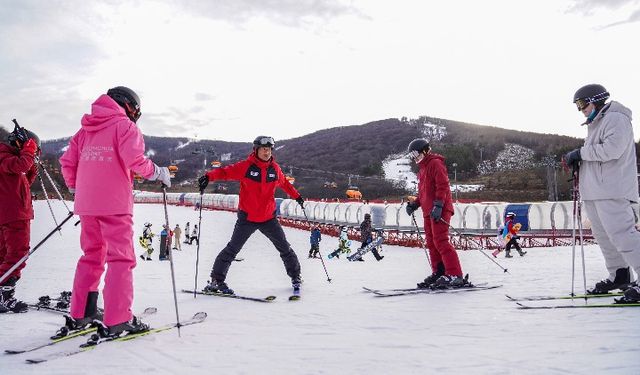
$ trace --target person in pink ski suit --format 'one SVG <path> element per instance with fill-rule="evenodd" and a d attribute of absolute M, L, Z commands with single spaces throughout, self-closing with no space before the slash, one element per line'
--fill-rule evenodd
<path fill-rule="evenodd" d="M 149 180 L 159 180 L 170 187 L 170 174 L 166 167 L 159 167 L 144 156 L 145 146 L 142 134 L 136 123 L 140 115 L 140 101 L 136 93 L 125 87 L 119 86 L 98 97 L 92 105 L 91 113 L 82 117 L 80 130 L 72 137 L 67 150 L 60 159 L 64 179 L 70 191 L 75 194 L 74 213 L 80 216 L 81 226 L 80 244 L 84 253 L 78 261 L 75 276 L 70 310 L 74 328 L 85 326 L 97 317 L 98 286 L 106 264 L 107 268 L 103 290 L 104 308 L 103 322 L 113 336 L 126 331 L 132 332 L 149 328 L 133 316 L 131 308 L 133 300 L 133 269 L 136 265 L 133 241 L 133 175 L 137 174 Z"/>

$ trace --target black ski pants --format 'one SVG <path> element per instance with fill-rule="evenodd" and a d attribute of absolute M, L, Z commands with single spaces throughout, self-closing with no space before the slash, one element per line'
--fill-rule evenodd
<path fill-rule="evenodd" d="M 522 252 L 521 248 L 515 238 L 511 238 L 509 242 L 506 245 L 506 251 L 508 254 L 513 246 L 520 254 Z"/>
<path fill-rule="evenodd" d="M 273 244 L 279 252 L 287 273 L 290 278 L 297 278 L 300 274 L 300 264 L 297 256 L 287 241 L 285 234 L 281 226 L 275 217 L 268 221 L 259 223 L 247 221 L 247 215 L 244 211 L 239 211 L 238 216 L 231 239 L 226 246 L 218 255 L 215 260 L 211 274 L 212 279 L 219 281 L 225 281 L 229 267 L 250 236 L 257 230 L 264 234 Z"/>

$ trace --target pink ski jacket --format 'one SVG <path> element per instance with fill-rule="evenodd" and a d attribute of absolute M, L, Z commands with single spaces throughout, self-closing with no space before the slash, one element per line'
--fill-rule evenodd
<path fill-rule="evenodd" d="M 101 95 L 92 105 L 91 114 L 85 114 L 81 121 L 81 128 L 72 138 L 66 151 L 60 159 L 64 179 L 69 189 L 75 189 L 75 201 L 74 210 L 75 214 L 96 216 L 126 214 L 133 214 L 133 197 L 132 190 L 134 172 L 147 179 L 154 175 L 154 163 L 144 156 L 145 146 L 142 134 L 135 124 L 126 115 L 124 109 L 107 95 Z"/>

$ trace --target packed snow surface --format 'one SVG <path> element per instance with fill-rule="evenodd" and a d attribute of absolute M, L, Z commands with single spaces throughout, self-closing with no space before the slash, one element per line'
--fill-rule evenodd
<path fill-rule="evenodd" d="M 325 260 L 332 282 L 328 283 L 320 259 L 308 259 L 309 232 L 285 227 L 288 239 L 300 257 L 304 280 L 302 301 L 289 302 L 290 282 L 275 248 L 257 231 L 239 255 L 246 260 L 232 263 L 227 281 L 238 294 L 262 297 L 276 294 L 277 300 L 270 304 L 179 293 L 179 315 L 183 319 L 201 310 L 209 313 L 205 323 L 182 328 L 180 338 L 176 329 L 126 342 L 108 343 L 88 352 L 35 365 L 26 364 L 24 360 L 76 347 L 83 339 L 76 339 L 28 354 L 12 355 L 0 354 L 0 374 L 223 374 L 640 374 L 638 308 L 604 309 L 520 310 L 504 296 L 569 294 L 571 287 L 571 247 L 529 249 L 527 256 L 496 259 L 510 271 L 506 274 L 478 251 L 459 252 L 463 268 L 472 281 L 504 285 L 498 289 L 456 294 L 379 298 L 363 291 L 362 286 L 377 288 L 412 287 L 429 273 L 424 250 L 385 245 L 381 263 L 368 254 L 365 262 L 349 262 L 344 259 Z M 18 287 L 17 297 L 34 303 L 40 295 L 55 295 L 72 287 L 75 264 L 81 252 L 79 246 L 79 230 L 75 218 L 32 255 Z M 135 312 L 154 305 L 159 312 L 145 321 L 156 327 L 176 320 L 169 263 L 158 261 L 158 241 L 156 236 L 153 261 L 139 262 L 135 272 Z M 1 349 L 20 347 L 45 340 L 64 322 L 60 315 L 32 310 L 25 314 L 0 314 Z M 229 240 L 236 218 L 232 212 L 203 211 L 198 286 L 203 288 L 215 257 Z M 178 289 L 194 287 L 195 244 L 173 253 Z M 134 209 L 136 240 L 148 220 L 158 234 L 165 217 L 162 205 L 137 205 Z M 32 244 L 37 244 L 54 226 L 46 202 L 38 201 L 32 228 Z M 597 246 L 585 247 L 588 286 L 605 276 L 604 262 Z M 198 222 L 198 211 L 185 207 L 169 207 L 170 225 Z M 337 238 L 324 235 L 320 250 L 325 256 L 337 246 Z M 577 257 L 576 291 L 583 290 L 581 263 Z M 52 202 L 59 221 L 67 212 L 59 202 Z M 582 300 L 553 302 L 583 304 Z M 142 253 L 136 242 L 136 255 Z M 528 302 L 533 305 L 552 302 Z"/>

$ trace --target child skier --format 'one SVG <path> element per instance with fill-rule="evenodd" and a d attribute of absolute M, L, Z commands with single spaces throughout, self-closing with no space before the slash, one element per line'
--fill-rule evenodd
<path fill-rule="evenodd" d="M 335 257 L 339 259 L 339 253 L 345 254 L 349 254 L 351 251 L 350 247 L 351 242 L 348 238 L 348 229 L 345 225 L 340 226 L 339 244 L 337 249 L 330 253 L 328 257 L 331 258 Z"/>
<path fill-rule="evenodd" d="M 139 242 L 145 251 L 139 257 L 144 260 L 151 261 L 152 259 L 150 256 L 154 250 L 152 244 L 152 240 L 155 235 L 151 230 L 152 224 L 147 221 L 144 225 L 143 235 L 139 237 Z M 146 258 L 145 256 L 146 253 Z"/>
<path fill-rule="evenodd" d="M 30 240 L 30 225 L 34 215 L 31 199 L 30 186 L 34 181 L 37 175 L 37 165 L 34 161 L 39 152 L 39 138 L 33 133 L 16 125 L 16 129 L 7 136 L 8 144 L 0 143 L 0 208 L 0 277 L 4 276 L 4 280 L 0 280 L 0 313 L 11 312 L 17 313 L 26 312 L 28 308 L 27 304 L 14 297 L 16 284 L 21 276 L 21 271 L 26 265 L 25 261 L 9 275 L 5 275 L 12 267 L 28 253 Z"/>
<path fill-rule="evenodd" d="M 322 238 L 320 229 L 318 223 L 314 223 L 311 231 L 310 238 L 310 243 L 311 247 L 309 251 L 309 258 L 318 258 L 319 250 L 319 244 Z"/>
<path fill-rule="evenodd" d="M 418 179 L 418 196 L 416 200 L 407 204 L 406 209 L 408 215 L 412 215 L 420 206 L 423 212 L 425 235 L 432 266 L 432 274 L 422 282 L 418 283 L 418 288 L 452 288 L 463 287 L 468 283 L 464 277 L 457 253 L 449 239 L 449 222 L 454 213 L 447 170 L 442 156 L 431 152 L 429 143 L 426 139 L 418 138 L 410 143 L 408 149 L 409 157 L 419 166 Z"/>
<path fill-rule="evenodd" d="M 98 97 L 92 105 L 91 113 L 83 116 L 80 129 L 71 139 L 68 148 L 60 159 L 62 173 L 70 192 L 75 194 L 74 213 L 80 216 L 81 226 L 80 245 L 84 254 L 78 260 L 74 281 L 70 312 L 71 318 L 67 322 L 68 329 L 77 329 L 90 324 L 97 315 L 98 286 L 107 264 L 103 290 L 104 310 L 103 328 L 98 331 L 105 336 L 117 336 L 126 332 L 137 332 L 147 330 L 148 326 L 132 314 L 131 308 L 133 300 L 133 269 L 136 265 L 133 241 L 133 175 L 137 174 L 149 180 L 158 180 L 171 187 L 170 173 L 167 167 L 159 167 L 145 157 L 145 146 L 142 134 L 136 124 L 141 115 L 139 96 L 127 87 L 118 86 Z"/>
<path fill-rule="evenodd" d="M 219 180 L 235 180 L 240 181 L 240 196 L 238 208 L 238 218 L 231 239 L 224 249 L 217 256 L 212 269 L 210 282 L 204 289 L 208 292 L 230 294 L 234 293 L 225 282 L 229 267 L 249 237 L 257 230 L 263 233 L 274 245 L 279 252 L 295 292 L 299 290 L 302 280 L 300 274 L 300 264 L 296 254 L 287 241 L 285 234 L 275 215 L 276 211 L 275 191 L 278 187 L 282 189 L 304 209 L 304 200 L 294 187 L 285 177 L 280 167 L 273 158 L 272 154 L 275 143 L 272 137 L 258 136 L 253 143 L 253 151 L 246 160 L 220 168 L 215 168 L 199 178 L 200 191 L 204 190 L 210 181 Z"/>
<path fill-rule="evenodd" d="M 505 258 L 512 258 L 511 254 L 510 256 L 511 247 L 515 247 L 521 257 L 522 256 L 526 255 L 526 251 L 522 251 L 517 241 L 518 237 L 517 234 L 521 227 L 521 223 L 515 223 L 516 214 L 512 212 L 508 212 L 505 219 L 505 223 L 500 234 L 498 235 L 499 241 L 505 248 Z M 495 257 L 501 252 L 502 248 L 500 247 L 491 254 Z"/>

